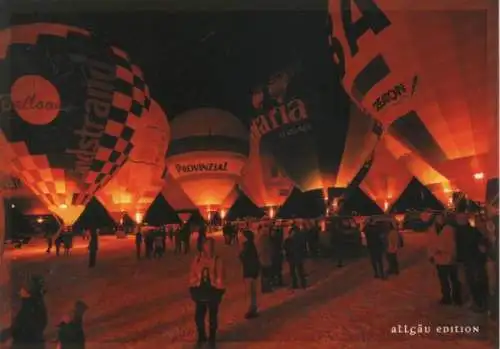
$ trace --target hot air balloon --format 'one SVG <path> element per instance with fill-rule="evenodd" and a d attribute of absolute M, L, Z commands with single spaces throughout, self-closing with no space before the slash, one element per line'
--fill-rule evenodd
<path fill-rule="evenodd" d="M 250 142 L 249 159 L 243 171 L 240 186 L 243 191 L 259 208 L 264 208 L 270 217 L 269 211 L 273 210 L 273 217 L 280 205 L 282 206 L 291 193 L 294 186 L 292 181 L 284 175 L 271 154 L 260 153 L 260 139 L 256 137 L 251 137 Z"/>
<path fill-rule="evenodd" d="M 117 223 L 126 214 L 137 223 L 141 223 L 147 210 L 161 190 L 164 185 L 165 163 L 165 157 L 170 137 L 170 130 L 165 112 L 158 103 L 152 100 L 149 111 L 142 117 L 131 141 L 134 146 L 127 161 L 114 177 L 98 192 L 96 196 Z"/>
<path fill-rule="evenodd" d="M 458 190 L 458 188 L 454 188 L 447 178 L 433 168 L 420 157 L 402 144 L 389 134 L 384 136 L 383 143 L 388 151 L 401 166 L 405 166 L 420 183 L 427 187 L 438 200 L 446 207 L 452 206 L 452 193 Z"/>
<path fill-rule="evenodd" d="M 169 204 L 176 212 L 178 216 L 181 221 L 185 222 L 189 220 L 193 212 L 198 211 L 198 209 L 196 206 L 186 194 L 180 186 L 178 182 L 167 172 L 165 177 L 164 186 L 161 193 L 165 199 Z"/>
<path fill-rule="evenodd" d="M 86 30 L 59 24 L 38 23 L 15 26 L 0 32 L 0 75 L 4 77 L 0 85 L 0 92 L 2 96 L 1 129 L 16 157 L 12 165 L 14 171 L 33 192 L 56 214 L 67 224 L 74 222 L 92 197 L 117 171 L 125 162 L 132 148 L 131 139 L 143 113 L 149 108 L 149 94 L 140 69 L 132 64 L 127 54 L 118 48 L 105 46 Z"/>
<path fill-rule="evenodd" d="M 226 198 L 225 198 L 220 207 L 219 214 L 222 221 L 224 220 L 227 215 L 227 214 L 234 204 L 239 197 L 240 195 L 239 185 L 235 185 L 231 191 Z"/>
<path fill-rule="evenodd" d="M 252 122 L 252 136 L 261 141 L 259 145 L 261 154 L 271 154 L 286 176 L 302 191 L 321 189 L 325 192 L 329 187 L 346 188 L 365 162 L 378 140 L 377 129 L 374 121 L 365 117 L 361 111 L 348 103 L 347 98 L 334 100 L 334 96 L 342 92 L 330 82 L 324 81 L 334 76 L 330 65 L 320 61 L 304 62 L 306 63 L 292 66 L 274 75 L 266 84 L 255 89 L 252 99 L 255 115 Z"/>
<path fill-rule="evenodd" d="M 385 212 L 389 211 L 411 181 L 413 177 L 404 165 L 398 162 L 382 143 L 377 146 L 375 150 L 373 162 L 367 174 L 361 183 L 360 188 L 369 197 Z"/>
<path fill-rule="evenodd" d="M 245 128 L 237 118 L 228 112 L 210 108 L 190 110 L 174 118 L 171 122 L 171 132 L 172 138 L 167 155 L 167 163 L 168 171 L 199 210 L 207 220 L 209 211 L 219 210 L 225 199 L 240 179 L 241 172 L 248 156 L 248 134 Z"/>
<path fill-rule="evenodd" d="M 331 55 L 338 68 L 344 88 L 355 102 L 384 124 L 387 131 L 467 194 L 472 200 L 485 201 L 486 180 L 498 177 L 497 67 L 498 63 L 498 2 L 487 0 L 425 0 L 417 1 L 367 0 L 363 1 L 329 0 L 331 35 L 330 39 Z"/>

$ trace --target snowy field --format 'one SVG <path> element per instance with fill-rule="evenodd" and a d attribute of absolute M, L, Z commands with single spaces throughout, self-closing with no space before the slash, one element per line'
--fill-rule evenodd
<path fill-rule="evenodd" d="M 225 246 L 218 237 L 217 253 L 224 259 L 226 267 L 227 291 L 220 309 L 219 348 L 441 348 L 495 348 L 494 341 L 498 328 L 487 322 L 485 315 L 474 314 L 465 308 L 438 307 L 439 288 L 433 267 L 427 261 L 424 251 L 425 234 L 407 234 L 400 259 L 402 274 L 384 281 L 373 278 L 369 260 L 365 257 L 351 261 L 343 268 L 336 268 L 333 261 L 325 259 L 307 261 L 306 268 L 311 286 L 306 290 L 292 291 L 288 288 L 280 289 L 269 295 L 259 295 L 260 318 L 250 320 L 242 319 L 248 305 L 237 256 L 237 246 Z M 113 237 L 101 237 L 96 269 L 87 268 L 86 242 L 76 237 L 74 253 L 68 257 L 45 254 L 44 246 L 36 242 L 19 250 L 6 250 L 4 259 L 10 270 L 10 283 L 1 295 L 3 314 L 1 325 L 8 324 L 8 310 L 17 311 L 18 300 L 14 293 L 28 272 L 44 275 L 48 291 L 46 298 L 49 315 L 49 325 L 46 332 L 47 341 L 55 341 L 56 325 L 78 299 L 85 301 L 89 307 L 85 320 L 87 348 L 125 348 L 136 349 L 167 348 L 192 348 L 195 337 L 193 307 L 187 288 L 188 271 L 194 252 L 189 255 L 175 255 L 169 243 L 166 257 L 159 260 L 136 260 L 132 238 L 120 240 Z M 464 326 L 478 326 L 479 334 L 442 334 L 443 325 Z M 430 326 L 431 334 L 391 334 L 399 324 L 402 333 L 405 326 Z"/>

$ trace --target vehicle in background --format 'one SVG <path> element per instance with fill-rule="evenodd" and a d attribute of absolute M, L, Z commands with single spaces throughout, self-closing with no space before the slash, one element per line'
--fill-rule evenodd
<path fill-rule="evenodd" d="M 329 251 L 333 249 L 332 241 L 337 241 L 348 248 L 352 248 L 353 250 L 357 250 L 363 246 L 362 236 L 360 228 L 358 224 L 352 216 L 331 216 L 325 218 L 325 231 L 320 232 L 320 246 L 322 250 Z"/>

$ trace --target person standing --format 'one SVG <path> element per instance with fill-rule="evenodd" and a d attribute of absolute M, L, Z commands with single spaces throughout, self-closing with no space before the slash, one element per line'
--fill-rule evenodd
<path fill-rule="evenodd" d="M 191 264 L 189 281 L 191 298 L 195 303 L 195 322 L 198 336 L 197 343 L 199 347 L 203 346 L 207 341 L 211 348 L 215 348 L 216 342 L 216 336 L 218 325 L 218 314 L 223 295 L 225 292 L 223 263 L 222 259 L 215 254 L 215 240 L 212 238 L 207 238 L 204 242 L 202 250 L 195 258 Z M 205 325 L 205 319 L 208 313 L 209 322 L 209 334 L 207 339 Z"/>
<path fill-rule="evenodd" d="M 72 314 L 64 318 L 58 326 L 58 349 L 85 349 L 85 336 L 83 328 L 83 316 L 85 312 L 88 308 L 86 304 L 81 301 L 76 301 Z"/>
<path fill-rule="evenodd" d="M 271 236 L 272 248 L 272 258 L 273 280 L 273 284 L 278 287 L 284 286 L 282 274 L 283 264 L 283 241 L 284 239 L 282 226 L 278 225 L 273 225 Z"/>
<path fill-rule="evenodd" d="M 380 222 L 376 223 L 369 221 L 365 229 L 365 233 L 367 246 L 375 278 L 386 279 L 383 260 L 385 248 L 385 226 Z"/>
<path fill-rule="evenodd" d="M 62 244 L 63 234 L 61 233 L 57 235 L 56 236 L 55 242 L 56 252 L 56 256 L 59 256 L 60 254 L 60 249 Z"/>
<path fill-rule="evenodd" d="M 454 227 L 446 222 L 442 215 L 437 215 L 434 219 L 433 225 L 429 229 L 429 243 L 428 252 L 430 261 L 436 266 L 436 268 L 440 284 L 442 297 L 440 301 L 441 305 L 449 305 L 453 303 L 460 305 L 462 304 L 461 285 L 458 275 L 457 254 L 455 231 Z"/>
<path fill-rule="evenodd" d="M 463 212 L 457 212 L 455 218 L 456 242 L 458 262 L 463 263 L 465 274 L 467 284 L 473 299 L 473 303 L 472 307 L 473 311 L 481 313 L 487 311 L 488 293 L 488 280 L 486 268 L 487 257 L 486 253 L 487 249 L 487 240 L 478 229 L 470 225 L 467 213 Z"/>
<path fill-rule="evenodd" d="M 147 231 L 144 236 L 145 254 L 146 258 L 149 259 L 152 257 L 154 246 L 154 240 L 153 231 Z"/>
<path fill-rule="evenodd" d="M 46 231 L 44 235 L 45 235 L 46 242 L 47 244 L 47 248 L 46 253 L 51 253 L 53 242 L 52 238 L 53 240 L 52 234 L 48 231 Z"/>
<path fill-rule="evenodd" d="M 203 247 L 204 242 L 207 238 L 206 233 L 206 227 L 204 223 L 202 223 L 199 228 L 198 230 L 197 243 L 197 248 L 198 252 L 201 252 Z"/>
<path fill-rule="evenodd" d="M 387 244 L 386 257 L 388 265 L 387 275 L 399 275 L 399 267 L 398 258 L 397 254 L 400 247 L 401 242 L 400 233 L 392 226 L 389 222 L 389 232 L 387 236 Z"/>
<path fill-rule="evenodd" d="M 22 287 L 19 293 L 22 301 L 20 310 L 14 318 L 11 327 L 2 331 L 1 340 L 3 342 L 12 337 L 12 349 L 45 349 L 44 331 L 48 322 L 48 318 L 44 298 L 45 291 L 43 285 L 43 278 L 34 275 L 29 281 L 28 285 Z"/>
<path fill-rule="evenodd" d="M 305 256 L 304 243 L 299 231 L 299 229 L 294 223 L 289 232 L 289 236 L 285 239 L 284 244 L 284 248 L 287 262 L 289 266 L 290 274 L 292 281 L 292 288 L 295 289 L 299 288 L 299 283 L 302 288 L 306 289 L 307 285 L 304 268 L 304 260 Z"/>
<path fill-rule="evenodd" d="M 90 238 L 88 246 L 89 256 L 89 268 L 91 268 L 95 267 L 96 263 L 97 254 L 98 248 L 98 231 L 99 230 L 95 229 L 91 231 L 91 233 Z"/>
<path fill-rule="evenodd" d="M 141 231 L 139 227 L 135 237 L 136 255 L 137 259 L 141 259 L 141 251 L 143 240 L 143 236 Z"/>
<path fill-rule="evenodd" d="M 173 234 L 174 234 L 174 236 L 175 248 L 174 253 L 180 253 L 181 251 L 182 244 L 181 237 L 181 228 L 180 226 L 176 226 L 176 227 Z"/>
<path fill-rule="evenodd" d="M 182 244 L 183 254 L 188 254 L 190 250 L 190 244 L 191 230 L 190 224 L 187 223 L 183 225 L 181 229 L 180 236 Z"/>
<path fill-rule="evenodd" d="M 243 273 L 243 277 L 249 293 L 250 302 L 248 312 L 244 315 L 247 320 L 258 316 L 257 305 L 257 279 L 259 275 L 260 267 L 259 256 L 254 241 L 254 236 L 253 232 L 249 230 L 244 230 L 243 235 L 245 240 L 242 245 L 241 251 L 239 257 L 242 264 Z"/>
<path fill-rule="evenodd" d="M 272 247 L 268 221 L 262 221 L 257 229 L 258 233 L 257 242 L 257 247 L 259 259 L 261 267 L 261 293 L 269 293 L 273 291 L 272 277 L 273 273 L 272 266 Z"/>

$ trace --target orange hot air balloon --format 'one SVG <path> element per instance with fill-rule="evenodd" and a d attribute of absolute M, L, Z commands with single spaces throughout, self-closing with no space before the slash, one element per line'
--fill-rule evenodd
<path fill-rule="evenodd" d="M 117 223 L 125 212 L 136 221 L 140 221 L 164 185 L 165 163 L 165 157 L 170 137 L 170 130 L 165 112 L 158 103 L 152 100 L 149 111 L 142 118 L 131 141 L 134 146 L 127 161 L 111 181 L 98 192 L 96 196 Z"/>
<path fill-rule="evenodd" d="M 171 124 L 172 139 L 167 155 L 167 162 L 168 172 L 179 184 L 183 190 L 200 211 L 204 217 L 208 219 L 208 212 L 220 209 L 225 199 L 240 179 L 242 169 L 248 156 L 248 134 L 246 129 L 236 117 L 225 111 L 208 108 L 203 108 L 189 111 L 174 118 Z"/>
<path fill-rule="evenodd" d="M 256 88 L 252 97 L 254 112 L 252 123 L 252 136 L 260 140 L 259 151 L 271 154 L 279 166 L 301 191 L 335 188 L 346 188 L 356 176 L 373 150 L 380 136 L 374 128 L 375 121 L 368 119 L 358 107 L 347 102 L 339 105 L 332 96 L 341 92 L 329 78 L 333 74 L 331 62 L 320 57 L 310 58 L 304 59 L 304 64 L 288 68 L 274 75 L 262 86 Z M 359 122 L 360 118 L 365 122 Z"/>
<path fill-rule="evenodd" d="M 140 69 L 132 64 L 127 54 L 119 49 L 104 45 L 86 30 L 59 24 L 37 23 L 16 26 L 0 31 L 0 76 L 7 78 L 0 88 L 2 120 L 0 130 L 12 151 L 16 156 L 10 167 L 48 208 L 63 220 L 65 224 L 73 224 L 93 196 L 117 171 L 124 163 L 132 148 L 130 140 L 144 111 L 149 108 L 149 93 Z"/>
<path fill-rule="evenodd" d="M 438 172 L 416 154 L 414 153 L 390 135 L 385 135 L 383 141 L 385 147 L 392 155 L 401 166 L 405 166 L 418 180 L 421 183 L 428 188 L 439 201 L 446 207 L 452 205 L 452 193 L 459 188 L 453 188 L 448 179 Z"/>
<path fill-rule="evenodd" d="M 484 201 L 487 179 L 498 178 L 498 112 L 497 107 L 498 91 L 497 80 L 498 52 L 498 2 L 487 0 L 421 0 L 417 1 L 373 0 L 356 1 L 352 0 L 329 0 L 331 34 L 330 41 L 332 58 L 337 64 L 345 89 L 355 101 L 385 125 L 389 132 L 438 171 L 453 182 L 473 200 Z"/>
<path fill-rule="evenodd" d="M 360 185 L 360 189 L 366 194 L 385 212 L 389 211 L 411 181 L 413 176 L 404 165 L 398 162 L 382 143 L 378 145 L 375 150 L 373 162 L 367 174 Z"/>
<path fill-rule="evenodd" d="M 264 153 L 260 151 L 260 140 L 255 137 L 251 137 L 250 141 L 249 158 L 243 172 L 240 187 L 257 206 L 261 208 L 268 208 L 272 207 L 276 208 L 282 206 L 291 193 L 294 186 L 292 181 L 283 174 L 281 170 L 277 165 L 272 155 Z"/>
<path fill-rule="evenodd" d="M 165 199 L 169 204 L 176 212 L 179 218 L 180 219 L 185 222 L 191 217 L 193 211 L 197 211 L 198 209 L 196 206 L 186 194 L 180 186 L 178 182 L 167 172 L 164 183 L 164 186 L 162 190 L 162 194 Z"/>
<path fill-rule="evenodd" d="M 39 200 L 35 194 L 19 179 L 6 174 L 0 174 L 0 193 L 3 198 L 8 199 L 10 204 L 15 206 L 15 208 L 25 215 L 47 215 L 51 214 L 45 204 Z"/>

